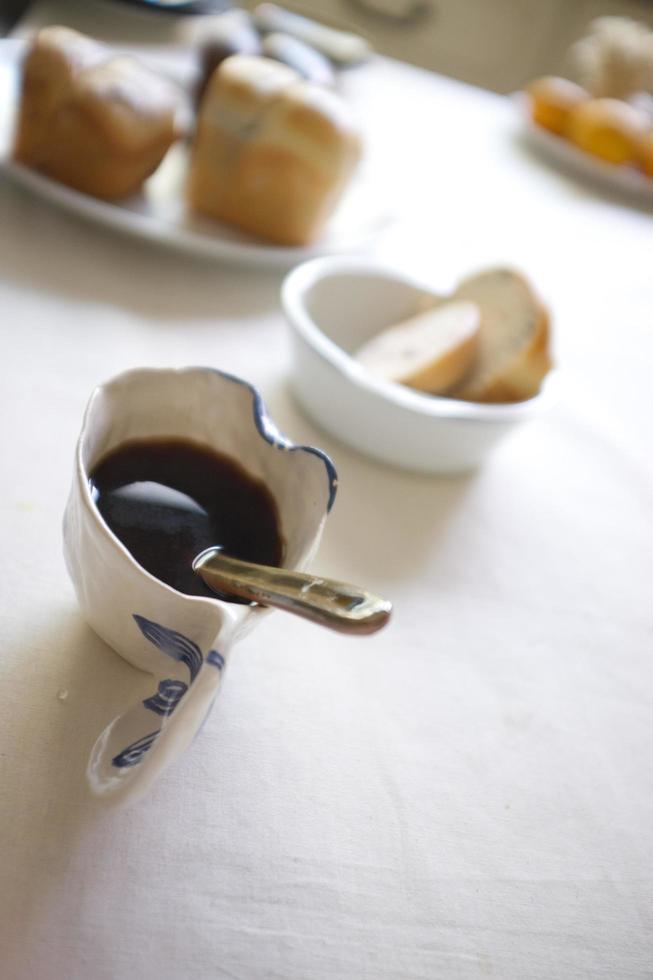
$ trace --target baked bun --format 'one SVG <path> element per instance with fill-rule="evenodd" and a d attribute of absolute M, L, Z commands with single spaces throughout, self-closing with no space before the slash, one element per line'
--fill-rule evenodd
<path fill-rule="evenodd" d="M 465 301 L 444 302 L 384 330 L 366 343 L 355 354 L 356 360 L 376 376 L 431 394 L 442 394 L 461 381 L 473 365 L 480 333 L 481 315 L 478 305 Z"/>
<path fill-rule="evenodd" d="M 653 130 L 650 130 L 642 139 L 640 142 L 638 157 L 639 157 L 639 162 L 645 174 L 650 177 L 653 177 Z"/>
<path fill-rule="evenodd" d="M 604 16 L 591 21 L 587 35 L 572 45 L 567 56 L 575 74 L 592 96 L 600 98 L 629 99 L 634 93 L 653 90 L 653 33 L 648 25 L 628 17 Z"/>
<path fill-rule="evenodd" d="M 335 93 L 301 79 L 294 70 L 264 57 L 236 55 L 225 60 L 213 74 L 201 106 L 191 162 L 188 187 L 189 203 L 195 210 L 269 240 L 288 245 L 299 245 L 315 240 L 337 203 L 361 154 L 358 131 L 347 104 Z"/>
<path fill-rule="evenodd" d="M 533 121 L 543 127 L 558 135 L 565 135 L 571 111 L 589 98 L 588 93 L 580 86 L 564 78 L 553 76 L 547 76 L 536 80 L 530 83 L 526 90 L 530 99 L 530 110 Z"/>
<path fill-rule="evenodd" d="M 38 32 L 26 57 L 14 154 L 15 159 L 81 191 L 103 198 L 119 198 L 133 193 L 156 168 L 178 135 L 177 124 L 182 99 L 172 85 L 129 57 L 111 57 L 105 47 L 68 28 L 51 26 Z"/>
<path fill-rule="evenodd" d="M 641 141 L 647 129 L 647 121 L 645 116 L 640 110 L 625 102 L 615 99 L 604 98 L 589 100 L 576 107 L 570 114 L 568 125 L 568 138 L 581 149 L 607 162 L 619 165 L 636 161 L 639 155 Z"/>
<path fill-rule="evenodd" d="M 451 397 L 472 401 L 499 403 L 525 400 L 537 394 L 542 380 L 552 366 L 549 350 L 549 316 L 525 279 L 515 272 L 507 269 L 497 269 L 480 273 L 464 280 L 455 291 L 452 298 L 472 302 L 481 309 L 481 327 L 476 358 L 471 372 L 460 386 L 450 392 Z"/>

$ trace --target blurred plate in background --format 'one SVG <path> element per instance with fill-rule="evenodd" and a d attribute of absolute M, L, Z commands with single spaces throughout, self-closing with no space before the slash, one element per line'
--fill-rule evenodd
<path fill-rule="evenodd" d="M 189 153 L 186 143 L 178 143 L 171 149 L 156 172 L 145 184 L 142 193 L 118 202 L 108 202 L 80 192 L 12 160 L 13 123 L 17 106 L 20 63 L 24 42 L 16 40 L 0 40 L 0 172 L 42 199 L 90 220 L 152 242 L 218 261 L 281 268 L 288 268 L 311 257 L 361 250 L 368 246 L 390 223 L 390 215 L 380 207 L 381 197 L 368 177 L 362 172 L 355 178 L 320 239 L 310 246 L 300 247 L 275 246 L 253 238 L 238 230 L 191 213 L 186 209 L 183 192 Z"/>
<path fill-rule="evenodd" d="M 563 171 L 567 171 L 586 184 L 594 184 L 606 190 L 616 192 L 648 205 L 653 205 L 653 179 L 631 166 L 610 164 L 581 150 L 569 141 L 537 125 L 530 117 L 528 109 L 528 97 L 523 93 L 515 93 L 512 97 L 520 114 L 523 126 L 521 134 L 528 145 L 551 163 Z"/>

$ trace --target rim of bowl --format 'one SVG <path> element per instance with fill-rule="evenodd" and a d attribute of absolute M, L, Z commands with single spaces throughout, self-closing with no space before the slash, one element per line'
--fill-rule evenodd
<path fill-rule="evenodd" d="M 427 417 L 486 422 L 499 422 L 516 421 L 538 413 L 553 402 L 553 390 L 558 380 L 558 369 L 551 369 L 544 380 L 540 392 L 530 399 L 513 403 L 488 403 L 470 402 L 439 396 L 424 394 L 401 385 L 376 378 L 342 348 L 329 338 L 308 314 L 305 303 L 306 294 L 317 282 L 338 275 L 352 275 L 361 274 L 386 280 L 393 280 L 423 292 L 434 293 L 432 287 L 384 263 L 364 258 L 319 257 L 300 264 L 285 276 L 281 289 L 282 306 L 291 327 L 297 331 L 315 352 L 342 374 L 353 385 L 369 393 L 392 403 L 399 409 Z"/>

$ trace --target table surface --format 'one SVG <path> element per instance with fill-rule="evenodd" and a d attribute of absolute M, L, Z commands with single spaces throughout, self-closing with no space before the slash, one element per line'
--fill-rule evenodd
<path fill-rule="evenodd" d="M 0 944 L 3 980 L 215 980 L 426 980 L 458 978 L 637 980 L 653 977 L 653 674 L 650 587 L 653 571 L 650 363 L 653 358 L 651 213 L 581 185 L 548 167 L 524 148 L 510 102 L 391 61 L 379 60 L 350 75 L 346 86 L 364 118 L 370 160 L 382 171 L 399 219 L 375 249 L 382 258 L 444 289 L 476 267 L 508 261 L 529 275 L 552 309 L 562 392 L 557 407 L 504 441 L 481 472 L 449 479 L 404 472 L 363 459 L 311 426 L 287 393 L 289 343 L 279 307 L 280 275 L 211 264 L 140 243 L 66 215 L 0 180 L 1 435 L 3 552 L 0 711 Z M 277 613 L 237 648 L 210 720 L 185 756 L 165 773 L 147 797 L 126 810 L 105 809 L 86 792 L 83 772 L 93 739 L 112 717 L 147 689 L 147 680 L 103 644 L 82 621 L 62 562 L 60 526 L 83 407 L 95 384 L 132 365 L 178 366 L 198 363 L 222 367 L 259 385 L 278 424 L 293 438 L 326 448 L 338 466 L 341 487 L 316 564 L 325 574 L 360 582 L 394 600 L 395 616 L 386 631 L 365 640 L 341 637 Z"/>

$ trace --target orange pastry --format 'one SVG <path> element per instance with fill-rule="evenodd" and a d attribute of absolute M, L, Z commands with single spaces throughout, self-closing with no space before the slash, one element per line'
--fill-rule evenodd
<path fill-rule="evenodd" d="M 575 108 L 570 115 L 567 134 L 570 140 L 582 150 L 607 162 L 619 165 L 635 162 L 639 158 L 641 141 L 647 129 L 646 117 L 634 107 L 622 101 L 613 99 L 591 99 Z"/>
<path fill-rule="evenodd" d="M 644 136 L 640 142 L 640 152 L 639 156 L 642 169 L 648 176 L 653 177 L 653 130 L 649 130 Z"/>
<path fill-rule="evenodd" d="M 531 114 L 534 121 L 539 125 L 559 135 L 565 135 L 571 111 L 588 99 L 588 93 L 580 86 L 564 78 L 550 76 L 535 80 L 526 89 L 531 101 Z"/>

